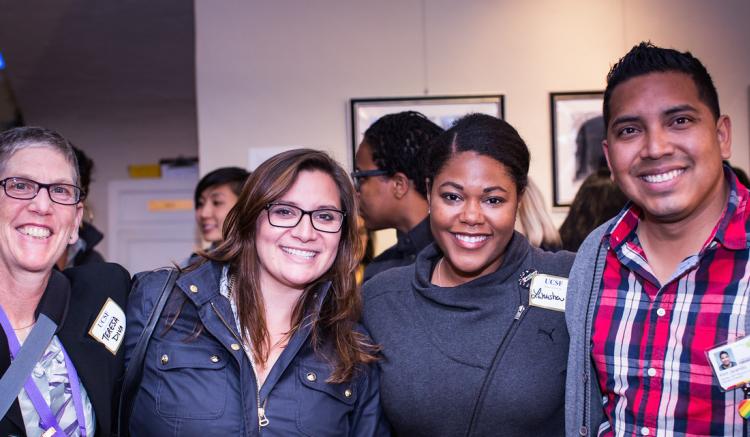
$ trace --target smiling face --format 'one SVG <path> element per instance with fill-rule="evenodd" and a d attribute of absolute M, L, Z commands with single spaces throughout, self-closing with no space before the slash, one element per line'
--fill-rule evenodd
<path fill-rule="evenodd" d="M 457 285 L 496 271 L 502 263 L 503 255 L 513 234 L 518 201 L 516 184 L 507 171 L 504 165 L 493 158 L 472 152 L 461 152 L 450 158 L 432 182 L 430 192 L 430 219 L 432 234 L 445 256 L 444 268 L 449 282 Z"/>
<path fill-rule="evenodd" d="M 41 189 L 36 197 L 30 200 L 21 200 L 12 198 L 6 195 L 4 190 L 0 190 L 0 268 L 7 274 L 13 272 L 49 272 L 56 261 L 66 249 L 67 245 L 78 241 L 78 229 L 82 216 L 82 205 L 63 205 L 52 202 L 46 189 Z M 42 183 L 59 183 L 74 184 L 74 170 L 61 153 L 48 147 L 41 146 L 22 149 L 13 154 L 6 164 L 0 179 L 11 177 L 22 177 Z"/>
<path fill-rule="evenodd" d="M 258 218 L 256 224 L 257 230 L 256 249 L 260 263 L 260 279 L 262 287 L 271 287 L 301 290 L 322 276 L 332 265 L 337 255 L 341 232 L 333 233 L 322 232 L 313 228 L 309 215 L 303 215 L 300 222 L 293 228 L 284 228 L 272 226 L 268 220 L 267 212 L 263 212 Z M 297 206 L 306 211 L 321 209 L 334 209 L 341 210 L 341 203 L 339 191 L 332 177 L 326 173 L 318 170 L 300 172 L 291 188 L 282 196 L 273 202 Z"/>
<path fill-rule="evenodd" d="M 716 121 L 709 108 L 699 97 L 697 89 L 690 76 L 676 72 L 646 74 L 629 79 L 615 88 L 610 103 L 611 114 L 604 149 L 614 180 L 625 194 L 644 210 L 645 219 L 653 222 L 672 223 L 703 217 L 708 221 L 715 221 L 723 209 L 726 199 L 726 185 L 723 180 L 722 159 L 728 159 L 731 153 L 731 127 L 729 119 L 724 115 Z"/>
<path fill-rule="evenodd" d="M 195 211 L 196 217 L 203 239 L 209 242 L 214 243 L 222 241 L 222 230 L 225 218 L 231 209 L 236 203 L 238 198 L 227 183 L 206 188 L 201 194 Z"/>

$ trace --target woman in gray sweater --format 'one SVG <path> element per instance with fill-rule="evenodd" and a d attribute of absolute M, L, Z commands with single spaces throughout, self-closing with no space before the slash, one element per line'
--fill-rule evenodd
<path fill-rule="evenodd" d="M 495 436 L 552 436 L 564 434 L 564 390 L 568 337 L 563 314 L 567 277 L 574 256 L 568 252 L 549 253 L 532 247 L 514 228 L 518 202 L 526 187 L 529 162 L 529 150 L 514 128 L 500 119 L 476 113 L 463 118 L 434 142 L 426 159 L 431 229 L 436 242 L 419 253 L 415 265 L 392 269 L 375 276 L 364 285 L 365 304 L 364 321 L 374 340 L 382 346 L 381 377 L 381 402 L 397 436 Z"/>

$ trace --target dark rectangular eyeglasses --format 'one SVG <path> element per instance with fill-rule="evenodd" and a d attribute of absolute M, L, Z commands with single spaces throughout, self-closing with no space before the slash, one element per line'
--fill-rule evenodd
<path fill-rule="evenodd" d="M 329 233 L 336 233 L 340 231 L 342 227 L 346 213 L 339 210 L 326 208 L 309 211 L 304 210 L 296 206 L 282 203 L 271 203 L 266 206 L 268 221 L 272 226 L 284 228 L 293 228 L 297 226 L 305 215 L 309 216 L 313 228 L 319 231 Z"/>
<path fill-rule="evenodd" d="M 46 189 L 51 200 L 56 203 L 64 205 L 74 205 L 80 202 L 86 195 L 81 188 L 74 185 L 61 183 L 45 184 L 29 179 L 17 177 L 10 177 L 0 181 L 0 185 L 4 188 L 5 194 L 12 198 L 22 200 L 30 200 L 36 197 L 42 188 Z"/>
<path fill-rule="evenodd" d="M 389 171 L 380 169 L 374 169 L 372 170 L 356 170 L 350 173 L 350 175 L 353 181 L 355 189 L 358 191 L 360 187 L 361 180 L 369 177 L 378 176 L 383 176 L 391 174 Z"/>

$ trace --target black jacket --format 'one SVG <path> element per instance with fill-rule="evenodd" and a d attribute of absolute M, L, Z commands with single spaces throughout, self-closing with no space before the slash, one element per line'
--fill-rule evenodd
<path fill-rule="evenodd" d="M 116 410 L 122 374 L 124 355 L 124 340 L 114 355 L 105 346 L 89 336 L 88 332 L 109 297 L 125 311 L 130 284 L 130 277 L 127 271 L 117 264 L 104 263 L 67 269 L 63 273 L 53 270 L 46 289 L 37 309 L 37 313 L 43 313 L 58 324 L 57 336 L 66 349 L 85 388 L 94 411 L 96 420 L 96 436 L 111 436 L 116 420 Z M 6 415 L 0 419 L 0 436 L 16 435 L 21 436 L 26 435 L 20 408 L 17 399 Z M 0 373 L 4 373 L 10 365 L 9 349 L 6 336 L 0 330 Z"/>

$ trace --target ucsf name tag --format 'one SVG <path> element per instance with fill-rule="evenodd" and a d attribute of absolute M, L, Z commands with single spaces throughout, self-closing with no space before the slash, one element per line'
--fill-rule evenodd
<path fill-rule="evenodd" d="M 89 335 L 99 342 L 103 344 L 112 354 L 116 354 L 121 344 L 124 337 L 126 325 L 126 320 L 124 311 L 110 298 L 108 298 L 91 327 L 89 331 Z"/>
<path fill-rule="evenodd" d="M 547 309 L 564 312 L 567 293 L 567 289 L 568 279 L 557 276 L 542 274 L 538 274 L 533 277 L 530 286 L 530 297 L 529 301 L 530 305 Z"/>

